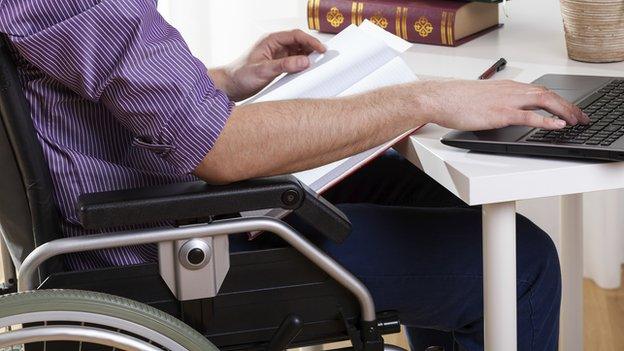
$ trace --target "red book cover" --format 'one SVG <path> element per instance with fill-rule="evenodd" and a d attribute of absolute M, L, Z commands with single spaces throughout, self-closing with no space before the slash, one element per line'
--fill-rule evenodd
<path fill-rule="evenodd" d="M 359 25 L 365 18 L 384 29 L 410 42 L 450 46 L 457 46 L 499 27 L 497 23 L 458 39 L 456 33 L 457 26 L 456 19 L 457 12 L 465 6 L 474 6 L 471 2 L 443 0 L 417 0 L 409 1 L 387 0 L 369 0 L 361 1 L 339 0 L 308 0 L 308 25 L 310 29 L 316 30 L 327 33 L 337 33 L 352 24 Z M 471 9 L 471 15 L 477 13 L 478 9 Z M 483 3 L 476 6 L 484 6 Z"/>

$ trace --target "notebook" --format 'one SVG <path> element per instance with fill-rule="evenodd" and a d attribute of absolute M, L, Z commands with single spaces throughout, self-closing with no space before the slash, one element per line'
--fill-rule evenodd
<path fill-rule="evenodd" d="M 324 54 L 314 53 L 310 55 L 310 67 L 303 72 L 285 75 L 245 103 L 295 99 L 300 98 L 327 98 L 338 97 L 361 93 L 386 86 L 411 82 L 418 79 L 400 56 L 404 52 L 410 48 L 412 44 L 386 31 L 366 19 L 360 26 L 351 25 L 325 43 L 327 50 Z M 393 145 L 413 132 L 409 131 L 379 146 L 356 155 L 313 169 L 293 174 L 301 181 L 317 193 L 322 193 L 368 162 L 382 154 Z"/>

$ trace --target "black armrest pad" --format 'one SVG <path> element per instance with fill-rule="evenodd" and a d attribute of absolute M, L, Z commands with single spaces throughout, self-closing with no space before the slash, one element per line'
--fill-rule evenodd
<path fill-rule="evenodd" d="M 106 228 L 159 222 L 169 220 L 185 220 L 264 209 L 275 208 L 295 209 L 302 203 L 304 192 L 298 180 L 293 177 L 276 177 L 252 180 L 220 186 L 210 185 L 201 181 L 135 189 L 87 194 L 80 197 L 78 203 L 81 222 L 86 229 Z M 282 201 L 283 193 L 292 192 L 297 196 L 296 201 L 287 204 Z"/>
<path fill-rule="evenodd" d="M 347 238 L 351 231 L 351 223 L 345 214 L 324 198 L 314 192 L 310 189 L 303 185 L 306 194 L 306 198 L 301 207 L 294 211 L 292 215 L 298 218 L 310 226 L 313 230 L 337 243 L 341 243 Z"/>
<path fill-rule="evenodd" d="M 78 210 L 82 226 L 86 229 L 102 229 L 170 221 L 189 220 L 256 210 L 279 208 L 295 211 L 300 218 L 324 235 L 338 242 L 344 241 L 352 228 L 346 216 L 328 202 L 306 188 L 294 176 L 279 176 L 245 181 L 221 186 L 209 185 L 203 182 L 182 183 L 146 188 L 86 194 L 79 197 Z"/>

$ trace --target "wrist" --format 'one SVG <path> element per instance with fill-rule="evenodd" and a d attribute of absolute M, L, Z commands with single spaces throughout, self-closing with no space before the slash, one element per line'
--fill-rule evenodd
<path fill-rule="evenodd" d="M 231 71 L 228 67 L 222 66 L 224 67 L 219 67 L 208 70 L 208 74 L 214 83 L 216 88 L 222 91 L 231 99 L 236 95 L 234 89 L 235 84 L 234 84 L 232 76 Z"/>
<path fill-rule="evenodd" d="M 387 99 L 391 110 L 402 120 L 409 124 L 411 129 L 428 123 L 435 123 L 435 118 L 438 114 L 436 111 L 437 107 L 435 105 L 433 96 L 437 94 L 436 91 L 439 90 L 432 82 L 415 82 L 393 86 L 391 93 L 392 98 Z"/>
<path fill-rule="evenodd" d="M 441 83 L 434 81 L 423 81 L 415 83 L 410 91 L 413 95 L 412 100 L 416 102 L 418 112 L 423 120 L 423 124 L 430 123 L 438 123 L 437 119 L 441 116 L 441 112 L 439 101 L 441 101 L 439 97 L 443 96 Z"/>

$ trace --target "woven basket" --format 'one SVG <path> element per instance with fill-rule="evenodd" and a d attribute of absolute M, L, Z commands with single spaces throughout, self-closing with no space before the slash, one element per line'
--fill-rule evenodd
<path fill-rule="evenodd" d="M 624 0 L 560 0 L 565 32 L 568 54 L 571 59 L 586 62 L 611 62 L 624 61 Z"/>

